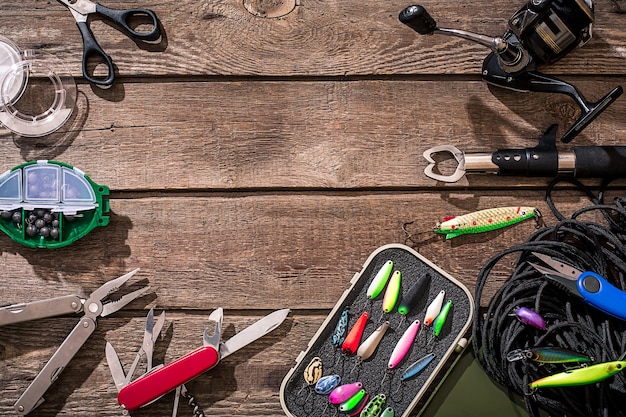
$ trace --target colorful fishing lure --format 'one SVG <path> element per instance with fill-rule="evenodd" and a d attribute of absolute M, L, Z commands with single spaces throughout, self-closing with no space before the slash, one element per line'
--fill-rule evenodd
<path fill-rule="evenodd" d="M 586 363 L 592 361 L 592 358 L 586 355 L 566 349 L 557 347 L 536 347 L 538 348 L 522 349 L 517 349 L 508 353 L 506 357 L 509 362 L 512 362 L 520 360 L 529 360 L 540 363 L 549 363 L 553 364 L 560 363 Z"/>
<path fill-rule="evenodd" d="M 384 313 L 388 313 L 392 311 L 396 304 L 398 300 L 400 292 L 401 286 L 402 275 L 400 271 L 396 269 L 392 275 L 384 295 L 382 307 Z"/>
<path fill-rule="evenodd" d="M 405 317 L 409 313 L 411 309 L 415 307 L 427 288 L 431 280 L 431 275 L 427 273 L 417 278 L 417 280 L 402 297 L 398 309 L 398 313 Z"/>
<path fill-rule="evenodd" d="M 383 412 L 383 408 L 386 401 L 386 394 L 378 394 L 366 405 L 361 414 L 361 417 L 380 417 L 381 413 Z"/>
<path fill-rule="evenodd" d="M 342 353 L 347 355 L 351 355 L 355 353 L 358 349 L 361 339 L 363 333 L 369 317 L 369 313 L 365 310 L 357 320 L 352 328 L 346 337 L 341 347 Z"/>
<path fill-rule="evenodd" d="M 446 321 L 452 306 L 452 300 L 448 300 L 439 313 L 435 319 L 433 325 L 433 336 L 438 337 Z"/>
<path fill-rule="evenodd" d="M 607 362 L 566 371 L 542 378 L 530 383 L 530 387 L 534 389 L 539 388 L 555 387 L 574 386 L 586 385 L 602 381 L 622 371 L 626 365 L 626 361 L 614 361 L 612 362 Z"/>
<path fill-rule="evenodd" d="M 517 317 L 519 321 L 525 324 L 536 328 L 542 330 L 546 330 L 546 326 L 545 321 L 541 315 L 534 311 L 528 308 L 524 307 L 518 307 L 514 310 L 513 314 Z"/>
<path fill-rule="evenodd" d="M 447 240 L 465 234 L 472 234 L 490 231 L 506 227 L 523 221 L 532 218 L 539 220 L 541 216 L 537 208 L 531 207 L 517 206 L 519 207 L 506 207 L 487 209 L 474 212 L 459 216 L 448 216 L 434 226 L 434 232 L 440 234 L 445 234 Z"/>
<path fill-rule="evenodd" d="M 445 290 L 441 290 L 428 307 L 425 314 L 424 323 L 426 326 L 430 326 L 434 321 L 438 315 L 442 308 L 445 295 Z"/>
<path fill-rule="evenodd" d="M 360 361 L 364 361 L 370 358 L 375 351 L 387 330 L 388 330 L 390 324 L 387 320 L 377 328 L 359 347 L 357 351 L 357 356 Z"/>
<path fill-rule="evenodd" d="M 347 400 L 340 404 L 339 410 L 342 412 L 348 412 L 352 410 L 365 398 L 366 394 L 365 389 L 360 389 L 359 391 Z"/>
<path fill-rule="evenodd" d="M 409 366 L 404 372 L 401 377 L 402 381 L 409 379 L 419 374 L 422 370 L 426 368 L 429 364 L 436 356 L 434 353 L 431 353 L 419 359 Z"/>
<path fill-rule="evenodd" d="M 354 383 L 341 385 L 337 387 L 330 393 L 329 398 L 329 403 L 336 405 L 340 404 L 346 401 L 356 394 L 360 390 L 363 388 L 363 384 L 360 382 L 356 382 Z"/>
<path fill-rule="evenodd" d="M 306 385 L 310 386 L 316 384 L 322 376 L 323 370 L 323 366 L 321 358 L 317 357 L 314 357 L 307 366 L 304 370 L 303 375 Z"/>
<path fill-rule="evenodd" d="M 321 377 L 317 382 L 314 389 L 316 393 L 324 395 L 328 394 L 338 386 L 341 380 L 341 376 L 334 374 L 336 375 L 329 375 Z"/>
<path fill-rule="evenodd" d="M 391 260 L 387 260 L 378 272 L 370 284 L 367 290 L 366 294 L 369 299 L 374 299 L 382 292 L 390 277 L 393 269 L 394 264 Z"/>
<path fill-rule="evenodd" d="M 345 307 L 341 314 L 341 315 L 333 333 L 332 338 L 332 343 L 336 348 L 342 345 L 345 339 L 345 336 L 347 329 L 349 318 L 350 307 Z"/>
<path fill-rule="evenodd" d="M 360 416 L 361 413 L 365 406 L 365 405 L 369 403 L 369 393 L 366 393 L 365 395 L 359 404 L 353 409 L 349 412 L 349 416 L 352 417 Z"/>
<path fill-rule="evenodd" d="M 388 369 L 394 369 L 403 359 L 406 355 L 410 349 L 420 328 L 420 320 L 415 320 L 406 330 L 397 343 L 393 350 L 390 358 L 388 364 Z"/>
<path fill-rule="evenodd" d="M 395 416 L 394 409 L 391 407 L 387 407 L 382 413 L 380 416 L 381 417 L 393 417 Z"/>

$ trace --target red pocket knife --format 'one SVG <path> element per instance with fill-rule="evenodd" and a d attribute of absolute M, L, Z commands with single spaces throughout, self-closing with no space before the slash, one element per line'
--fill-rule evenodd
<path fill-rule="evenodd" d="M 221 331 L 223 315 L 223 309 L 219 308 L 210 314 L 209 320 L 215 322 L 215 329 L 211 337 L 205 329 L 203 340 L 203 346 L 189 353 L 166 365 L 156 367 L 149 372 L 119 389 L 118 396 L 118 402 L 123 409 L 131 411 L 146 405 L 216 366 L 220 360 L 224 358 L 275 329 L 283 322 L 289 313 L 289 309 L 277 310 L 251 325 L 225 342 L 221 342 Z"/>

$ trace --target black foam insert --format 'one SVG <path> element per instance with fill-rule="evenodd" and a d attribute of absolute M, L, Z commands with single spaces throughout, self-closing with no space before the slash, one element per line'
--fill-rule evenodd
<path fill-rule="evenodd" d="M 473 302 L 466 290 L 423 260 L 408 248 L 401 245 L 391 245 L 378 250 L 366 265 L 349 293 L 343 297 L 334 308 L 316 340 L 312 341 L 310 348 L 297 364 L 283 387 L 284 410 L 296 417 L 316 415 L 332 416 L 338 414 L 338 406 L 328 403 L 328 396 L 315 393 L 314 386 L 307 386 L 303 376 L 304 370 L 314 357 L 320 357 L 323 364 L 323 376 L 337 374 L 341 376 L 340 385 L 361 381 L 371 399 L 381 392 L 387 396 L 385 407 L 393 407 L 396 416 L 409 415 L 412 403 L 420 393 L 431 376 L 452 346 L 456 345 L 458 336 L 466 331 L 471 317 Z M 384 263 L 389 260 L 393 261 L 394 269 L 402 272 L 401 292 L 406 292 L 418 277 L 429 273 L 431 277 L 430 284 L 416 306 L 403 318 L 397 311 L 397 305 L 391 313 L 383 314 L 382 306 L 384 291 L 373 301 L 366 297 L 367 288 Z M 368 311 L 370 316 L 361 340 L 362 342 L 385 321 L 390 321 L 390 326 L 372 357 L 356 366 L 357 356 L 347 356 L 332 344 L 332 336 L 341 314 L 347 305 L 350 309 L 349 331 L 363 311 Z M 444 303 L 451 299 L 454 303 L 439 337 L 433 337 L 433 329 L 423 324 L 424 314 L 429 304 L 442 289 L 446 292 Z M 409 325 L 418 318 L 422 323 L 420 330 L 408 354 L 394 370 L 389 371 L 387 365 L 394 347 Z M 401 381 L 400 377 L 408 366 L 429 353 L 433 353 L 437 356 L 421 373 L 409 380 Z"/>

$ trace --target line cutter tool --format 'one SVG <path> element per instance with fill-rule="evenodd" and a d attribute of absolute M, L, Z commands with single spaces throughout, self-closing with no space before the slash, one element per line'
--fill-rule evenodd
<path fill-rule="evenodd" d="M 605 278 L 598 274 L 590 271 L 582 271 L 570 265 L 549 256 L 534 252 L 531 253 L 549 267 L 542 266 L 531 262 L 527 262 L 538 271 L 567 290 L 573 295 L 581 299 L 587 304 L 605 313 L 621 320 L 626 321 L 626 293 L 608 282 Z"/>
<path fill-rule="evenodd" d="M 140 269 L 136 269 L 126 274 L 107 282 L 91 293 L 87 299 L 83 298 L 78 295 L 69 295 L 27 303 L 16 304 L 0 308 L 0 325 L 5 325 L 74 313 L 84 313 L 83 316 L 14 405 L 16 413 L 22 416 L 28 414 L 44 401 L 43 396 L 51 386 L 96 328 L 96 321 L 99 316 L 105 317 L 119 310 L 135 299 L 144 295 L 149 291 L 151 287 L 145 287 L 126 294 L 115 300 L 108 299 L 110 294 L 114 293 L 132 277 Z"/>
<path fill-rule="evenodd" d="M 225 342 L 221 342 L 221 333 L 223 317 L 223 308 L 218 308 L 210 314 L 209 321 L 215 323 L 213 333 L 210 337 L 206 328 L 203 335 L 203 346 L 165 365 L 155 367 L 151 370 L 130 383 L 121 377 L 121 365 L 117 356 L 107 356 L 118 392 L 118 403 L 125 411 L 131 411 L 144 406 L 156 400 L 167 393 L 176 389 L 177 393 L 182 391 L 184 384 L 216 366 L 223 359 L 277 328 L 286 318 L 290 310 L 284 309 L 275 311 L 254 323 L 235 335 Z"/>
<path fill-rule="evenodd" d="M 425 176 L 438 181 L 453 183 L 458 181 L 467 173 L 493 173 L 504 176 L 549 177 L 560 175 L 565 175 L 577 178 L 621 178 L 626 177 L 626 146 L 575 146 L 569 151 L 558 151 L 556 147 L 556 136 L 557 124 L 549 127 L 541 138 L 537 146 L 528 148 L 500 149 L 493 152 L 464 152 L 452 145 L 444 145 L 436 146 L 424 151 L 423 155 L 428 164 L 424 171 Z M 455 159 L 458 164 L 454 173 L 450 175 L 441 174 L 436 167 L 437 163 L 433 156 L 444 153 L 448 153 Z"/>

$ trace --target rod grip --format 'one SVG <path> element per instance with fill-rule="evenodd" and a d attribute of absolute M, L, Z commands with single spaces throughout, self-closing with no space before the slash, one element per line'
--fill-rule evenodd
<path fill-rule="evenodd" d="M 579 146 L 571 148 L 575 158 L 575 164 L 574 177 L 579 178 L 619 178 L 626 177 L 626 146 Z"/>

